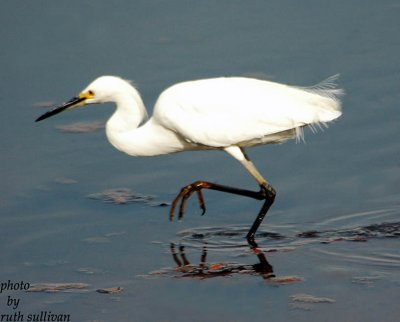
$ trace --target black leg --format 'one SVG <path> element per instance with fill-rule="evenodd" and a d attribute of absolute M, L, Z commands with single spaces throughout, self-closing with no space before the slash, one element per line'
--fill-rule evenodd
<path fill-rule="evenodd" d="M 204 189 L 208 189 L 239 195 L 259 200 L 265 200 L 265 201 L 246 237 L 249 243 L 253 245 L 255 244 L 254 239 L 255 234 L 269 209 L 274 201 L 276 193 L 273 187 L 268 184 L 260 185 L 260 191 L 253 191 L 202 181 L 197 181 L 184 187 L 172 203 L 170 211 L 170 220 L 173 220 L 176 207 L 181 200 L 178 217 L 180 220 L 183 216 L 187 199 L 195 192 L 197 193 L 199 204 L 204 213 L 206 209 L 201 190 Z"/>
<path fill-rule="evenodd" d="M 266 198 L 264 203 L 257 216 L 255 220 L 246 237 L 250 245 L 257 247 L 256 242 L 255 244 L 254 238 L 255 234 L 264 218 L 269 209 L 273 203 L 276 195 L 272 195 L 270 198 Z"/>

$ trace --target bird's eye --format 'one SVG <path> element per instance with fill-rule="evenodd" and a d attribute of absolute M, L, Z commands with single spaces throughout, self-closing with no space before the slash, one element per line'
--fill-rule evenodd
<path fill-rule="evenodd" d="M 95 94 L 93 90 L 89 90 L 88 93 L 92 98 Z"/>

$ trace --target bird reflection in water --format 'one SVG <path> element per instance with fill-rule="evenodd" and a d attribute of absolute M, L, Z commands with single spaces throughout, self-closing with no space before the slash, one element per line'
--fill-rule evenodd
<path fill-rule="evenodd" d="M 216 262 L 212 263 L 207 261 L 208 251 L 208 245 L 204 244 L 201 249 L 200 262 L 194 264 L 190 262 L 186 254 L 184 245 L 178 245 L 171 243 L 169 248 L 176 267 L 172 268 L 164 268 L 142 276 L 146 278 L 168 277 L 179 278 L 190 278 L 202 280 L 219 277 L 233 277 L 234 275 L 261 276 L 265 282 L 271 285 L 284 285 L 302 282 L 304 278 L 296 276 L 275 276 L 272 265 L 269 263 L 263 251 L 259 248 L 250 246 L 250 253 L 254 254 L 257 258 L 257 262 L 253 264 L 244 264 L 222 261 L 224 262 Z"/>
<path fill-rule="evenodd" d="M 273 268 L 267 260 L 263 251 L 255 247 L 251 247 L 251 252 L 257 256 L 258 262 L 254 264 L 242 264 L 225 262 L 219 263 L 207 263 L 207 245 L 203 246 L 199 264 L 191 264 L 186 255 L 185 250 L 185 246 L 179 244 L 178 251 L 175 243 L 170 243 L 170 249 L 173 259 L 177 266 L 175 271 L 181 273 L 180 277 L 188 277 L 204 279 L 208 278 L 226 276 L 230 276 L 234 274 L 249 274 L 253 275 L 258 274 L 264 279 L 274 278 Z"/>

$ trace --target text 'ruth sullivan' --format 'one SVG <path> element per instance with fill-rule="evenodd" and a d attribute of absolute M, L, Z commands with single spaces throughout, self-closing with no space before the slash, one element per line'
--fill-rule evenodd
<path fill-rule="evenodd" d="M 50 311 L 41 311 L 38 313 L 32 313 L 26 314 L 21 311 L 21 298 L 14 295 L 19 293 L 17 291 L 28 291 L 30 287 L 30 283 L 22 281 L 20 282 L 12 282 L 11 280 L 7 280 L 9 281 L 0 283 L 0 293 L 12 293 L 12 295 L 7 295 L 7 297 L 5 304 L 8 311 L 12 310 L 11 313 L 3 313 L 2 307 L 0 305 L 0 322 L 22 321 L 35 322 L 67 321 L 71 320 L 70 314 L 57 314 Z"/>
<path fill-rule="evenodd" d="M 42 311 L 39 313 L 31 313 L 26 315 L 24 314 L 20 311 L 9 314 L 2 314 L 0 315 L 1 317 L 0 321 L 4 322 L 15 321 L 28 321 L 37 322 L 64 321 L 70 321 L 70 314 L 54 314 L 50 311 Z"/>

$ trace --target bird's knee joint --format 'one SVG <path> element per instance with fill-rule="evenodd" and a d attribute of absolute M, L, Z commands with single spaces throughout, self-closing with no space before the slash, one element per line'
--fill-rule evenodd
<path fill-rule="evenodd" d="M 202 181 L 198 180 L 200 181 L 197 181 L 191 184 L 192 188 L 196 190 L 202 190 L 200 189 L 206 188 L 206 189 L 210 187 L 210 184 L 206 182 Z"/>
<path fill-rule="evenodd" d="M 276 195 L 276 191 L 271 185 L 267 184 L 265 185 L 261 185 L 261 193 L 265 199 L 270 199 L 274 200 Z"/>

